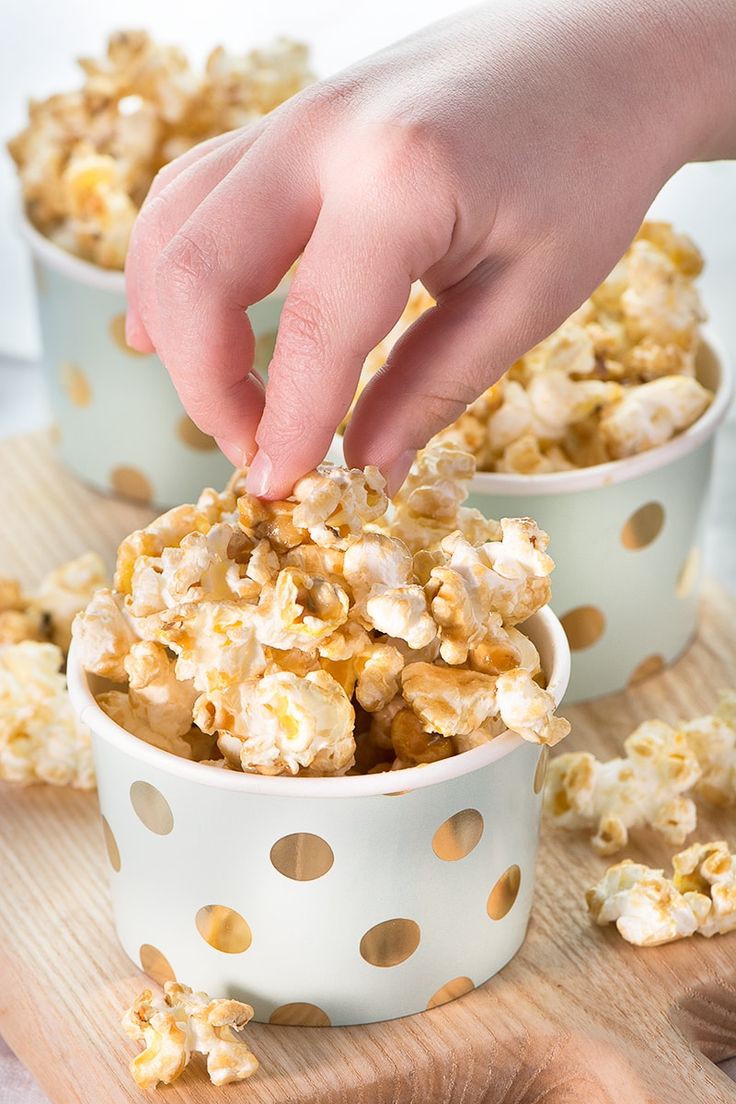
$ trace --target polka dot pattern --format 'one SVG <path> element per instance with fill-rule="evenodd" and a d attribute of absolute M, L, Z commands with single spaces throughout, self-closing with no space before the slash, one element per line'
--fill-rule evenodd
<path fill-rule="evenodd" d="M 330 1017 L 320 1007 L 309 1003 L 296 1002 L 282 1005 L 273 1011 L 269 1019 L 270 1024 L 282 1026 L 319 1027 L 331 1027 Z"/>
<path fill-rule="evenodd" d="M 624 524 L 621 533 L 621 542 L 626 549 L 633 550 L 640 550 L 650 545 L 656 540 L 663 528 L 665 519 L 665 509 L 659 502 L 652 501 L 645 504 L 635 511 Z"/>
<path fill-rule="evenodd" d="M 175 974 L 168 960 L 159 949 L 148 943 L 140 945 L 139 954 L 139 961 L 144 972 L 159 985 L 163 986 L 166 981 L 176 981 Z"/>
<path fill-rule="evenodd" d="M 437 857 L 444 861 L 457 861 L 466 857 L 477 845 L 481 838 L 484 828 L 483 817 L 477 809 L 467 808 L 456 813 L 441 824 L 435 833 L 432 842 L 432 848 Z"/>
<path fill-rule="evenodd" d="M 393 918 L 375 925 L 364 934 L 360 942 L 360 953 L 364 960 L 374 966 L 385 968 L 396 966 L 405 961 L 414 954 L 420 943 L 421 933 L 419 925 L 414 920 L 403 918 Z"/>
<path fill-rule="evenodd" d="M 93 395 L 91 385 L 83 370 L 79 366 L 68 361 L 61 363 L 59 375 L 61 386 L 67 398 L 72 405 L 79 408 L 85 408 L 91 404 Z"/>
<path fill-rule="evenodd" d="M 176 432 L 179 439 L 186 447 L 199 452 L 209 452 L 217 449 L 216 440 L 201 431 L 187 415 L 183 415 L 178 422 Z"/>
<path fill-rule="evenodd" d="M 629 679 L 629 686 L 635 685 L 663 671 L 666 665 L 662 656 L 658 654 L 654 654 L 647 657 L 636 666 Z"/>
<path fill-rule="evenodd" d="M 134 357 L 145 356 L 149 354 L 141 353 L 128 346 L 125 335 L 125 313 L 119 313 L 112 317 L 108 326 L 108 333 L 117 347 L 125 354 Z"/>
<path fill-rule="evenodd" d="M 456 999 L 470 992 L 475 988 L 474 984 L 470 978 L 465 976 L 459 976 L 448 982 L 436 991 L 428 1001 L 426 1006 L 427 1010 L 433 1009 Z"/>
<path fill-rule="evenodd" d="M 514 864 L 505 871 L 495 884 L 489 895 L 487 903 L 487 911 L 490 918 L 497 921 L 502 919 L 509 913 L 517 898 L 521 882 L 521 872 L 519 866 Z"/>
<path fill-rule="evenodd" d="M 548 746 L 543 746 L 539 755 L 533 779 L 533 790 L 534 794 L 540 794 L 543 788 L 548 767 L 550 752 Z"/>
<path fill-rule="evenodd" d="M 560 620 L 569 642 L 571 650 L 578 651 L 592 646 L 602 637 L 606 626 L 606 618 L 602 611 L 595 606 L 587 605 L 574 608 L 563 615 Z"/>
<path fill-rule="evenodd" d="M 195 920 L 197 929 L 204 940 L 214 949 L 227 954 L 239 954 L 248 950 L 252 942 L 252 933 L 246 920 L 239 912 L 226 906 L 217 904 L 204 906 L 198 910 Z"/>
<path fill-rule="evenodd" d="M 152 832 L 158 835 L 167 835 L 172 831 L 174 824 L 173 814 L 169 805 L 165 798 L 157 788 L 145 781 L 136 781 L 130 787 L 130 799 L 136 814 L 143 825 Z"/>
<path fill-rule="evenodd" d="M 103 833 L 107 856 L 111 866 L 115 872 L 119 872 L 121 867 L 121 859 L 119 849 L 114 835 L 106 818 L 103 815 L 102 820 Z"/>
<path fill-rule="evenodd" d="M 679 573 L 675 592 L 678 599 L 686 599 L 694 592 L 700 573 L 702 555 L 699 546 L 694 546 L 688 554 Z"/>
<path fill-rule="evenodd" d="M 147 476 L 135 467 L 129 466 L 119 466 L 112 469 L 110 476 L 110 486 L 115 493 L 138 502 L 147 504 L 151 502 L 153 493 L 151 484 Z"/>
<path fill-rule="evenodd" d="M 278 840 L 273 846 L 270 853 L 270 860 L 275 869 L 288 878 L 298 881 L 310 881 L 323 877 L 332 867 L 334 860 L 334 854 L 329 844 L 319 836 L 309 833 L 294 833 Z"/>

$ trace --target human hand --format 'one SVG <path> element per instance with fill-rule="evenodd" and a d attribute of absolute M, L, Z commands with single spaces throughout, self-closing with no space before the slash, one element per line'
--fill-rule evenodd
<path fill-rule="evenodd" d="M 730 71 L 736 24 L 731 0 L 567 0 L 500 0 L 437 24 L 302 93 L 257 124 L 202 144 L 165 168 L 155 180 L 133 233 L 127 265 L 129 343 L 138 350 L 159 352 L 190 415 L 235 464 L 251 462 L 248 489 L 264 497 L 283 497 L 301 475 L 321 461 L 353 397 L 364 358 L 398 320 L 413 281 L 420 278 L 438 302 L 403 337 L 357 404 L 344 441 L 348 463 L 379 465 L 393 490 L 401 483 L 416 449 L 455 418 L 517 358 L 564 320 L 605 276 L 624 251 L 661 184 L 687 159 L 721 154 L 728 129 L 712 99 Z M 301 254 L 283 311 L 267 388 L 251 373 L 254 341 L 244 309 L 271 292 Z"/>

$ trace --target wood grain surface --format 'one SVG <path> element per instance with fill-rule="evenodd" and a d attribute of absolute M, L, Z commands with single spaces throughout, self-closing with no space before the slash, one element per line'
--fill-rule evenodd
<path fill-rule="evenodd" d="M 362 1028 L 318 1029 L 251 1025 L 247 1035 L 262 1064 L 259 1073 L 244 1085 L 213 1089 L 196 1059 L 174 1086 L 160 1091 L 164 1101 L 194 1104 L 246 1100 L 251 1104 L 703 1104 L 736 1104 L 736 1087 L 711 1063 L 736 1053 L 736 935 L 686 941 L 653 950 L 626 945 L 613 929 L 597 929 L 587 919 L 582 894 L 606 866 L 579 834 L 543 831 L 536 900 L 528 938 L 519 955 L 496 978 L 459 1000 L 418 1016 Z M 118 946 L 113 932 L 101 830 L 95 796 L 43 787 L 19 789 L 0 784 L 0 1032 L 35 1075 L 54 1104 L 125 1104 L 142 1098 L 125 1068 L 136 1049 L 119 1028 L 120 1014 L 145 981 Z M 50 566 L 92 547 L 111 561 L 117 540 L 149 516 L 146 509 L 108 500 L 81 486 L 57 468 L 44 436 L 0 444 L 0 573 L 16 573 L 30 586 Z M 574 729 L 565 746 L 612 756 L 635 724 L 653 715 L 671 721 L 709 709 L 719 688 L 736 680 L 736 602 L 711 584 L 705 589 L 700 636 L 674 668 L 638 686 L 635 691 L 567 710 Z M 736 813 L 701 810 L 697 839 L 724 837 L 736 844 Z M 668 864 L 671 850 L 652 834 L 639 834 L 626 854 L 655 865 Z"/>

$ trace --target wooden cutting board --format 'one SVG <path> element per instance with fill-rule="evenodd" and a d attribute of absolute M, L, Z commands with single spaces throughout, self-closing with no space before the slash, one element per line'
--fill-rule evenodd
<path fill-rule="evenodd" d="M 536 903 L 528 938 L 519 955 L 496 978 L 458 1001 L 412 1018 L 361 1028 L 320 1029 L 250 1026 L 248 1037 L 263 1066 L 246 1085 L 214 1089 L 196 1059 L 175 1085 L 162 1091 L 163 1100 L 205 1104 L 239 1099 L 256 1104 L 638 1104 L 736 1104 L 736 1087 L 710 1062 L 736 1054 L 736 934 L 641 950 L 626 945 L 613 929 L 597 929 L 587 919 L 582 894 L 606 867 L 579 834 L 543 832 Z M 146 981 L 118 947 L 113 930 L 96 796 L 37 786 L 23 790 L 0 784 L 0 1030 L 55 1104 L 125 1104 L 142 1098 L 125 1069 L 136 1048 L 119 1028 L 120 1013 Z M 44 435 L 0 444 L 0 573 L 17 574 L 30 587 L 46 569 L 91 547 L 111 561 L 118 539 L 151 516 L 146 509 L 108 500 L 79 485 L 56 466 Z M 625 693 L 566 711 L 574 726 L 566 748 L 588 748 L 605 757 L 618 753 L 624 736 L 650 715 L 671 721 L 709 710 L 720 687 L 736 682 L 736 602 L 711 584 L 704 595 L 701 635 L 676 667 Z M 697 839 L 726 838 L 736 844 L 736 810 L 715 814 L 702 807 Z M 651 834 L 638 836 L 628 855 L 655 865 L 667 864 L 670 850 Z"/>

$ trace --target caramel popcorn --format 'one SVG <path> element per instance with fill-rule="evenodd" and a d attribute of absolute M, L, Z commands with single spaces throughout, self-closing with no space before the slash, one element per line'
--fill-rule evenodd
<path fill-rule="evenodd" d="M 29 103 L 29 125 L 8 144 L 17 165 L 27 214 L 37 228 L 64 249 L 103 267 L 122 270 L 133 223 L 156 172 L 164 165 L 204 139 L 235 129 L 263 116 L 311 82 L 307 47 L 281 38 L 269 47 L 234 56 L 218 46 L 211 52 L 201 73 L 194 70 L 180 49 L 155 43 L 145 31 L 118 31 L 111 36 L 103 59 L 79 59 L 84 76 L 81 88 Z"/>
<path fill-rule="evenodd" d="M 666 223 L 647 221 L 615 269 L 585 303 L 553 333 L 518 360 L 505 375 L 468 408 L 455 423 L 439 433 L 434 441 L 474 455 L 479 470 L 532 475 L 566 471 L 628 457 L 661 445 L 692 425 L 703 413 L 713 397 L 695 378 L 695 362 L 704 314 L 694 281 L 702 269 L 702 259 L 693 242 Z M 369 355 L 362 370 L 359 391 L 385 362 L 395 341 L 434 302 L 421 285 L 416 284 L 400 321 L 386 339 Z M 426 543 L 418 526 L 417 548 Z"/>
<path fill-rule="evenodd" d="M 155 996 L 151 990 L 144 990 L 124 1014 L 121 1023 L 127 1035 L 133 1040 L 144 1044 L 144 1050 L 129 1062 L 130 1073 L 138 1086 L 145 1089 L 173 1083 L 185 1069 L 194 1053 L 205 1054 L 210 1081 L 217 1086 L 245 1080 L 257 1071 L 259 1063 L 246 1044 L 233 1033 L 244 1028 L 253 1016 L 253 1007 L 232 999 L 210 999 L 205 992 L 194 992 L 189 987 L 168 980 L 164 986 L 164 996 Z"/>
<path fill-rule="evenodd" d="M 104 587 L 107 579 L 103 562 L 96 553 L 89 552 L 47 573 L 33 594 L 25 594 L 17 580 L 0 576 L 0 645 L 19 643 L 24 640 L 51 641 L 66 655 L 71 641 L 71 624 L 76 614 L 84 608 L 98 589 Z"/>
<path fill-rule="evenodd" d="M 680 845 L 696 826 L 696 808 L 691 798 L 684 796 L 701 778 L 701 768 L 684 732 L 659 721 L 653 720 L 641 724 L 624 742 L 625 756 L 601 763 L 589 752 L 563 754 L 550 762 L 545 790 L 545 809 L 553 825 L 569 829 L 593 829 L 592 846 L 602 855 L 614 854 L 626 845 L 630 829 L 652 826 L 669 842 Z"/>
<path fill-rule="evenodd" d="M 363 770 L 396 769 L 443 758 L 494 738 L 507 727 L 534 742 L 555 744 L 570 729 L 566 721 L 555 717 L 552 697 L 533 681 L 541 666 L 535 645 L 516 627 L 546 602 L 553 563 L 546 551 L 548 539 L 529 518 L 489 521 L 462 506 L 473 470 L 472 456 L 438 446 L 419 456 L 396 503 L 389 505 L 378 470 L 350 471 L 324 464 L 298 482 L 290 500 L 264 503 L 245 493 L 241 472 L 221 495 L 207 489 L 196 504 L 177 507 L 125 539 L 119 549 L 114 590 L 99 590 L 73 628 L 85 669 L 121 684 L 99 696 L 100 707 L 132 734 L 169 752 L 206 762 L 218 761 L 213 742 L 229 768 L 265 774 L 337 775 Z"/>
<path fill-rule="evenodd" d="M 725 840 L 709 843 L 697 843 L 672 858 L 673 878 L 666 877 L 663 872 L 627 860 L 609 869 L 599 883 L 586 893 L 587 906 L 596 923 L 603 925 L 613 922 L 624 939 L 639 946 L 654 946 L 690 936 L 697 932 L 706 937 L 729 932 L 736 928 L 736 861 Z"/>
<path fill-rule="evenodd" d="M 61 671 L 64 655 L 55 644 L 27 640 L 0 648 L 0 779 L 25 785 L 38 782 L 92 789 L 95 785 L 90 735 L 76 720 L 67 692 L 65 678 Z"/>

